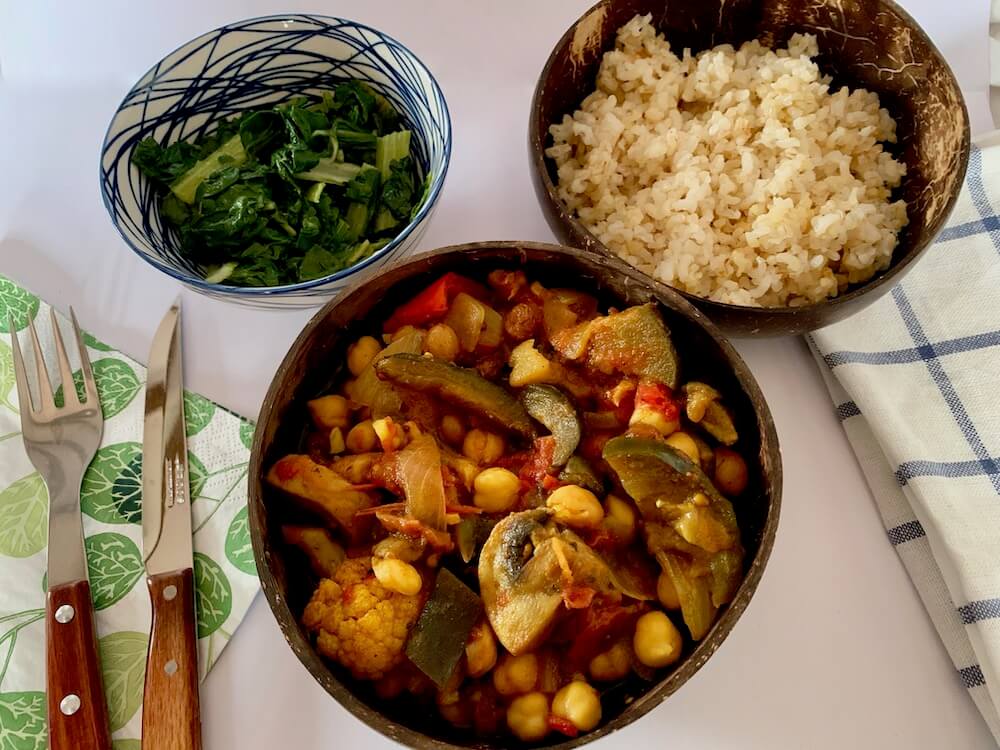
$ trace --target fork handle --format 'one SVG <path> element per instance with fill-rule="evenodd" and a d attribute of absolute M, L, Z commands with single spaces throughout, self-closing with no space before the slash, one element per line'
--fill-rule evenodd
<path fill-rule="evenodd" d="M 167 573 L 147 576 L 147 583 L 152 605 L 152 628 L 147 660 L 142 721 L 142 750 L 202 750 L 201 736 L 193 571 L 187 568 Z"/>
<path fill-rule="evenodd" d="M 93 611 L 88 580 L 82 580 L 52 588 L 48 591 L 46 609 L 46 657 L 47 709 L 50 750 L 111 750 L 111 739 L 95 634 Z"/>

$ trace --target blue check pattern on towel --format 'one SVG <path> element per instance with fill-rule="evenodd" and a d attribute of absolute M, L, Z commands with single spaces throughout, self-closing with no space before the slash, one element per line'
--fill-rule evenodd
<path fill-rule="evenodd" d="M 965 184 L 949 223 L 927 254 L 893 291 L 859 314 L 815 333 L 809 338 L 840 418 L 870 486 L 888 533 L 955 665 L 957 675 L 983 715 L 995 738 L 1000 742 L 1000 130 L 973 146 Z"/>

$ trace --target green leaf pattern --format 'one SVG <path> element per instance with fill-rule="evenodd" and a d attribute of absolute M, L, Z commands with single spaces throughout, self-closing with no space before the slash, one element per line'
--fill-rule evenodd
<path fill-rule="evenodd" d="M 140 453 L 131 458 L 114 480 L 111 491 L 111 496 L 117 513 L 128 523 L 141 523 L 142 507 L 142 457 Z"/>
<path fill-rule="evenodd" d="M 9 320 L 13 320 L 15 331 L 19 331 L 26 327 L 28 323 L 36 317 L 39 309 L 39 299 L 0 275 L 0 332 L 10 333 Z"/>
<path fill-rule="evenodd" d="M 227 532 L 225 546 L 225 554 L 230 563 L 239 570 L 247 574 L 256 576 L 256 567 L 249 532 L 248 510 L 245 505 L 234 517 Z"/>
<path fill-rule="evenodd" d="M 98 640 L 98 646 L 104 679 L 104 686 L 108 709 L 109 724 L 113 732 L 121 729 L 138 710 L 141 703 L 148 638 L 145 633 L 139 632 L 122 631 L 113 633 Z"/>
<path fill-rule="evenodd" d="M 208 556 L 202 553 L 194 553 L 194 572 L 196 591 L 198 637 L 202 638 L 211 635 L 223 625 L 230 615 L 232 606 L 232 592 L 230 582 L 218 564 Z"/>
<path fill-rule="evenodd" d="M 128 494 L 125 490 L 131 477 L 138 471 L 141 477 L 141 444 L 134 442 L 124 442 L 101 447 L 84 476 L 81 491 L 81 505 L 83 512 L 95 520 L 110 524 L 141 523 L 141 509 L 138 496 Z"/>
<path fill-rule="evenodd" d="M 0 554 L 16 558 L 25 558 L 33 555 L 44 549 L 47 533 L 47 491 L 40 475 L 36 472 L 14 482 L 0 493 Z"/>
<path fill-rule="evenodd" d="M 184 406 L 186 433 L 189 438 L 203 430 L 211 421 L 215 411 L 215 404 L 200 395 L 185 391 L 184 396 Z"/>
<path fill-rule="evenodd" d="M 149 627 L 140 530 L 142 504 L 141 409 L 136 406 L 144 387 L 145 369 L 85 332 L 105 417 L 103 442 L 82 483 L 81 494 L 87 559 L 98 628 L 103 637 L 99 642 L 111 724 L 116 736 L 112 750 L 140 750 L 142 685 Z M 44 632 L 44 603 L 48 498 L 44 483 L 28 461 L 21 443 L 9 337 L 0 336 L 0 750 L 44 750 L 47 746 L 44 665 L 36 646 Z M 208 671 L 246 611 L 257 589 L 246 505 L 248 449 L 252 442 L 253 425 L 194 393 L 184 397 L 189 448 L 190 490 L 193 506 L 197 624 L 202 674 Z M 0 335 L 8 331 L 8 312 L 21 332 L 30 320 L 48 316 L 47 306 L 0 275 Z M 47 325 L 38 329 L 48 351 L 53 347 Z M 26 579 L 27 586 L 3 586 L 3 581 Z"/>
<path fill-rule="evenodd" d="M 189 491 L 192 502 L 202 496 L 208 476 L 208 471 L 204 465 L 198 457 L 189 450 L 188 455 Z"/>
<path fill-rule="evenodd" d="M 254 433 L 254 423 L 247 421 L 243 421 L 240 426 L 239 431 L 239 437 L 244 446 L 249 450 L 251 450 Z"/>
<path fill-rule="evenodd" d="M 93 603 L 96 610 L 103 610 L 115 604 L 128 594 L 142 575 L 144 567 L 142 557 L 138 547 L 132 540 L 120 533 L 102 532 L 85 538 L 85 544 Z"/>
<path fill-rule="evenodd" d="M 108 357 L 91 362 L 103 414 L 106 420 L 116 415 L 129 405 L 141 388 L 141 384 L 135 373 L 129 365 L 119 359 Z M 83 378 L 81 370 L 74 372 L 74 382 L 78 396 L 83 397 Z M 54 395 L 55 404 L 60 407 L 63 402 L 63 388 L 61 384 Z"/>
<path fill-rule="evenodd" d="M 0 406 L 4 406 L 12 411 L 17 412 L 17 408 L 14 404 L 11 397 L 15 386 L 15 377 L 13 361 L 13 353 L 11 347 L 4 341 L 0 339 Z"/>
<path fill-rule="evenodd" d="M 46 750 L 47 744 L 46 713 L 45 692 L 10 692 L 0 694 L 0 750 Z"/>
<path fill-rule="evenodd" d="M 92 349 L 97 351 L 108 352 L 112 351 L 112 348 L 97 339 L 88 332 L 84 331 L 83 336 L 85 345 Z"/>

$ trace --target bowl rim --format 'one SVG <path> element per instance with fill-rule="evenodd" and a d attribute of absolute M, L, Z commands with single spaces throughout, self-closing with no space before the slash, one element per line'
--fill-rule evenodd
<path fill-rule="evenodd" d="M 918 33 L 951 79 L 961 107 L 963 134 L 959 158 L 959 173 L 952 193 L 942 210 L 940 224 L 921 248 L 912 250 L 873 278 L 842 294 L 800 306 L 760 307 L 721 302 L 687 292 L 640 271 L 644 275 L 671 289 L 691 303 L 724 313 L 740 315 L 759 315 L 781 319 L 797 317 L 804 312 L 831 310 L 850 305 L 861 297 L 878 289 L 891 281 L 890 289 L 898 279 L 934 242 L 937 236 L 945 227 L 964 185 L 971 149 L 970 121 L 966 102 L 954 72 L 931 38 L 911 15 L 893 0 L 876 0 L 902 17 Z M 571 23 L 553 47 L 539 75 L 530 103 L 528 133 L 531 168 L 534 178 L 544 187 L 544 200 L 556 215 L 559 222 L 576 243 L 582 241 L 589 244 L 592 252 L 619 257 L 570 212 L 559 197 L 546 166 L 545 138 L 538 138 L 542 92 L 546 89 L 557 54 L 570 44 L 578 24 L 600 8 L 611 5 L 619 0 L 599 0 Z"/>
<path fill-rule="evenodd" d="M 678 667 L 652 685 L 617 716 L 590 732 L 545 746 L 549 750 L 568 750 L 604 737 L 635 722 L 672 695 L 697 672 L 722 645 L 756 593 L 774 545 L 780 517 L 783 482 L 781 451 L 772 413 L 751 370 L 729 340 L 708 316 L 666 285 L 656 283 L 621 260 L 594 252 L 552 243 L 502 240 L 455 244 L 420 253 L 393 266 L 394 270 L 418 264 L 430 257 L 475 255 L 481 250 L 540 250 L 567 256 L 571 261 L 582 258 L 634 277 L 635 283 L 645 285 L 659 301 L 686 319 L 716 342 L 753 409 L 760 441 L 758 459 L 763 468 L 763 491 L 767 501 L 767 515 L 760 531 L 760 542 L 733 599 L 702 641 Z M 270 563 L 271 552 L 259 531 L 265 520 L 259 516 L 263 510 L 263 430 L 255 429 L 248 472 L 248 507 L 251 541 L 262 590 L 284 639 L 313 679 L 333 698 L 366 726 L 393 740 L 421 750 L 463 750 L 467 747 L 497 748 L 501 745 L 458 745 L 431 736 L 391 719 L 359 698 L 348 685 L 336 676 L 312 644 L 302 637 L 299 623 L 283 595 L 278 592 Z M 331 310 L 372 281 L 366 278 L 341 294 L 327 302 L 304 326 L 277 367 L 255 423 L 258 427 L 276 416 L 275 406 L 284 373 L 293 371 L 291 366 Z M 307 653 L 317 657 L 318 664 L 308 662 Z"/>
<path fill-rule="evenodd" d="M 341 280 L 365 269 L 378 260 L 392 253 L 428 218 L 438 199 L 449 169 L 453 146 L 453 130 L 450 112 L 444 92 L 432 71 L 413 51 L 393 36 L 366 24 L 337 16 L 307 13 L 287 13 L 255 16 L 227 23 L 202 33 L 180 44 L 162 56 L 132 84 L 117 106 L 105 131 L 98 162 L 100 190 L 103 203 L 113 226 L 127 246 L 142 259 L 158 270 L 185 284 L 205 292 L 254 298 L 262 298 L 316 288 Z M 124 105 L 142 81 L 152 74 L 162 62 L 188 46 L 213 34 L 239 30 L 230 27 L 280 20 L 306 21 L 327 24 L 335 22 L 369 31 L 397 45 L 412 57 L 426 71 L 432 87 L 439 94 L 444 116 L 444 152 L 440 174 L 434 176 L 426 200 L 404 229 L 382 248 L 354 265 L 326 276 L 292 284 L 264 287 L 241 287 L 210 282 L 182 271 L 141 249 L 131 240 L 115 218 L 115 213 L 106 185 L 106 173 L 103 164 L 103 158 L 112 129 Z"/>

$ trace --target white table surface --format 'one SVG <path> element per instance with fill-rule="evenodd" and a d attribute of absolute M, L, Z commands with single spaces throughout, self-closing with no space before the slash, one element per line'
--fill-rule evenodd
<path fill-rule="evenodd" d="M 348 0 L 328 4 L 177 0 L 152 4 L 129 0 L 8 2 L 0 5 L 0 270 L 60 306 L 73 305 L 86 326 L 133 357 L 144 359 L 157 321 L 181 288 L 130 253 L 110 225 L 98 193 L 98 154 L 106 125 L 124 92 L 157 59 L 178 44 L 229 20 L 284 11 L 303 10 L 349 17 L 383 29 L 410 46 L 435 72 L 450 104 L 456 143 L 447 185 L 421 248 L 485 239 L 552 239 L 530 186 L 525 143 L 529 100 L 539 71 L 552 45 L 591 0 L 422 1 Z M 721 649 L 680 692 L 644 719 L 597 744 L 603 750 L 648 747 L 697 748 L 987 748 L 995 746 L 952 666 L 887 537 L 820 379 L 801 339 L 738 342 L 771 405 L 783 450 L 785 485 L 780 530 L 766 574 L 748 610 Z M 260 595 L 202 690 L 206 750 L 293 748 L 387 748 L 396 746 L 357 721 L 315 683 L 284 642 L 264 600 Z M 187 385 L 243 414 L 254 418 L 276 365 L 310 314 L 248 311 L 183 291 Z M 975 133 L 989 129 L 986 0 L 904 0 L 952 65 L 966 93 Z"/>

